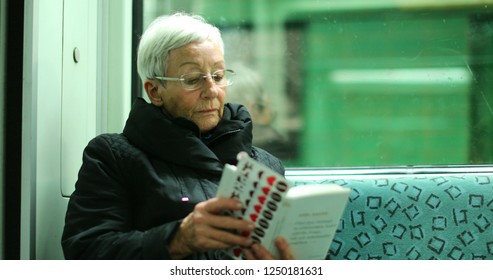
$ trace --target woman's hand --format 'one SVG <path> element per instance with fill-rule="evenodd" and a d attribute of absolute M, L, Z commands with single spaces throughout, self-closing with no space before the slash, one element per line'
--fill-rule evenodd
<path fill-rule="evenodd" d="M 254 243 L 248 250 L 244 250 L 246 260 L 274 260 L 275 258 L 267 249 L 258 243 Z M 295 257 L 291 248 L 286 240 L 282 237 L 278 237 L 275 241 L 276 246 L 279 251 L 280 259 L 287 260 L 294 260 Z"/>
<path fill-rule="evenodd" d="M 254 228 L 253 223 L 248 221 L 234 218 L 220 214 L 226 211 L 242 210 L 243 206 L 239 201 L 231 198 L 223 198 L 217 197 L 197 204 L 194 209 L 183 221 L 169 245 L 169 249 L 171 256 L 175 259 L 180 259 L 185 257 L 193 252 L 215 249 L 226 249 L 235 246 L 249 247 L 253 244 L 251 240 L 234 232 L 251 232 Z"/>

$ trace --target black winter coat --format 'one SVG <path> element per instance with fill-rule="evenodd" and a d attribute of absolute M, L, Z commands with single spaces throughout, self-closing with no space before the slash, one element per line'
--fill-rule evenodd
<path fill-rule="evenodd" d="M 245 107 L 238 105 L 226 104 L 223 117 L 215 130 L 208 136 L 201 135 L 197 126 L 192 122 L 184 118 L 171 119 L 165 115 L 161 109 L 139 98 L 133 106 L 122 134 L 103 134 L 90 141 L 83 154 L 83 163 L 79 172 L 75 190 L 70 198 L 66 215 L 62 243 L 65 259 L 170 259 L 167 245 L 183 218 L 192 211 L 195 204 L 214 197 L 221 174 L 225 163 L 236 164 L 236 154 L 241 151 L 246 151 L 254 158 L 283 174 L 285 169 L 280 161 L 265 151 L 252 146 L 252 125 L 250 116 Z M 216 259 L 224 257 L 220 252 L 210 251 L 191 255 L 192 259 Z"/>

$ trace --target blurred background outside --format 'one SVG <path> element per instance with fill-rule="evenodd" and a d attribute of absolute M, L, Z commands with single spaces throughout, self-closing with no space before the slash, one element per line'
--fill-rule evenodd
<path fill-rule="evenodd" d="M 423 1 L 297 0 L 144 0 L 143 5 L 142 25 L 144 29 L 156 16 L 180 11 L 199 14 L 221 29 L 225 43 L 225 55 L 227 66 L 237 71 L 236 84 L 228 88 L 228 99 L 232 101 L 243 100 L 251 112 L 265 110 L 276 136 L 260 145 L 282 159 L 288 167 L 388 166 L 393 165 L 453 165 L 493 163 L 493 1 L 458 0 L 450 1 L 431 0 Z M 268 134 L 257 132 L 253 138 L 259 138 Z"/>

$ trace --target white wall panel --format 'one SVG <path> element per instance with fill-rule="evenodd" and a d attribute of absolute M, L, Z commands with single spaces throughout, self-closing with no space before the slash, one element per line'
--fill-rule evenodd
<path fill-rule="evenodd" d="M 57 259 L 62 258 L 60 239 L 66 202 L 61 196 L 60 187 L 61 152 L 60 147 L 61 129 L 62 41 L 63 0 L 51 0 L 48 6 L 45 1 L 25 1 L 25 8 L 24 52 L 23 115 L 22 174 L 21 221 L 21 259 L 35 259 L 37 255 L 50 259 Z"/>
<path fill-rule="evenodd" d="M 107 87 L 102 88 L 107 94 L 106 98 L 107 103 L 103 105 L 103 111 L 106 111 L 106 116 L 103 115 L 102 123 L 107 125 L 103 129 L 104 132 L 122 132 L 131 106 L 131 81 L 132 51 L 132 0 L 123 0 L 119 1 L 107 0 L 107 9 L 108 28 L 106 36 L 107 40 L 107 44 L 102 51 L 107 50 Z"/>
<path fill-rule="evenodd" d="M 31 215 L 35 216 L 35 230 L 31 229 L 30 234 L 34 235 L 35 244 L 30 245 L 34 249 L 28 257 L 34 259 L 41 255 L 46 259 L 57 259 L 62 258 L 60 240 L 64 214 L 66 207 L 66 201 L 60 196 L 61 152 L 60 148 L 61 138 L 62 88 L 62 44 L 63 0 L 50 1 L 49 7 L 42 1 L 37 2 L 37 8 L 34 12 L 35 20 L 35 29 L 37 41 L 35 45 L 35 58 L 33 62 L 37 65 L 33 70 L 37 81 L 33 89 L 36 105 L 36 122 L 35 147 L 36 161 L 34 179 L 36 199 L 33 203 L 35 212 Z"/>
<path fill-rule="evenodd" d="M 61 188 L 63 196 L 68 196 L 72 193 L 81 163 L 82 152 L 88 141 L 96 135 L 96 97 L 97 89 L 96 84 L 97 78 L 97 24 L 98 20 L 97 13 L 97 1 L 65 0 L 63 10 L 63 60 L 62 87 L 62 137 Z"/>
<path fill-rule="evenodd" d="M 132 1 L 92 0 L 87 1 L 71 0 L 25 0 L 25 7 L 23 101 L 22 179 L 21 218 L 21 259 L 62 259 L 61 238 L 68 198 L 73 191 L 79 169 L 82 162 L 82 153 L 89 140 L 99 133 L 107 131 L 121 132 L 130 107 L 131 25 L 131 11 Z M 74 48 L 78 48 L 78 57 L 74 60 Z"/>
<path fill-rule="evenodd" d="M 62 195 L 64 187 L 71 192 L 76 179 L 76 175 L 81 163 L 82 149 L 95 134 L 96 120 L 96 45 L 96 16 L 89 17 L 97 14 L 97 1 L 53 0 L 48 1 L 26 1 L 24 61 L 23 111 L 22 180 L 21 222 L 21 259 L 62 259 L 61 240 L 67 201 Z M 80 49 L 80 61 L 76 64 L 73 58 L 73 50 L 76 46 Z"/>

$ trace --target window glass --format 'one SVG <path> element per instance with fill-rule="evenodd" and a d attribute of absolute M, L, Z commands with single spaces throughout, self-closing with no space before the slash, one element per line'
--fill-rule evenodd
<path fill-rule="evenodd" d="M 181 11 L 199 14 L 221 29 L 225 43 L 225 55 L 227 66 L 236 71 L 235 84 L 228 88 L 228 101 L 245 104 L 254 118 L 254 143 L 281 158 L 288 167 L 317 167 L 358 166 L 482 164 L 493 163 L 493 1 L 453 0 L 401 1 L 379 0 L 370 1 L 278 0 L 209 0 L 205 1 L 183 0 L 145 0 L 143 10 L 143 23 L 144 29 L 156 16 Z"/>

